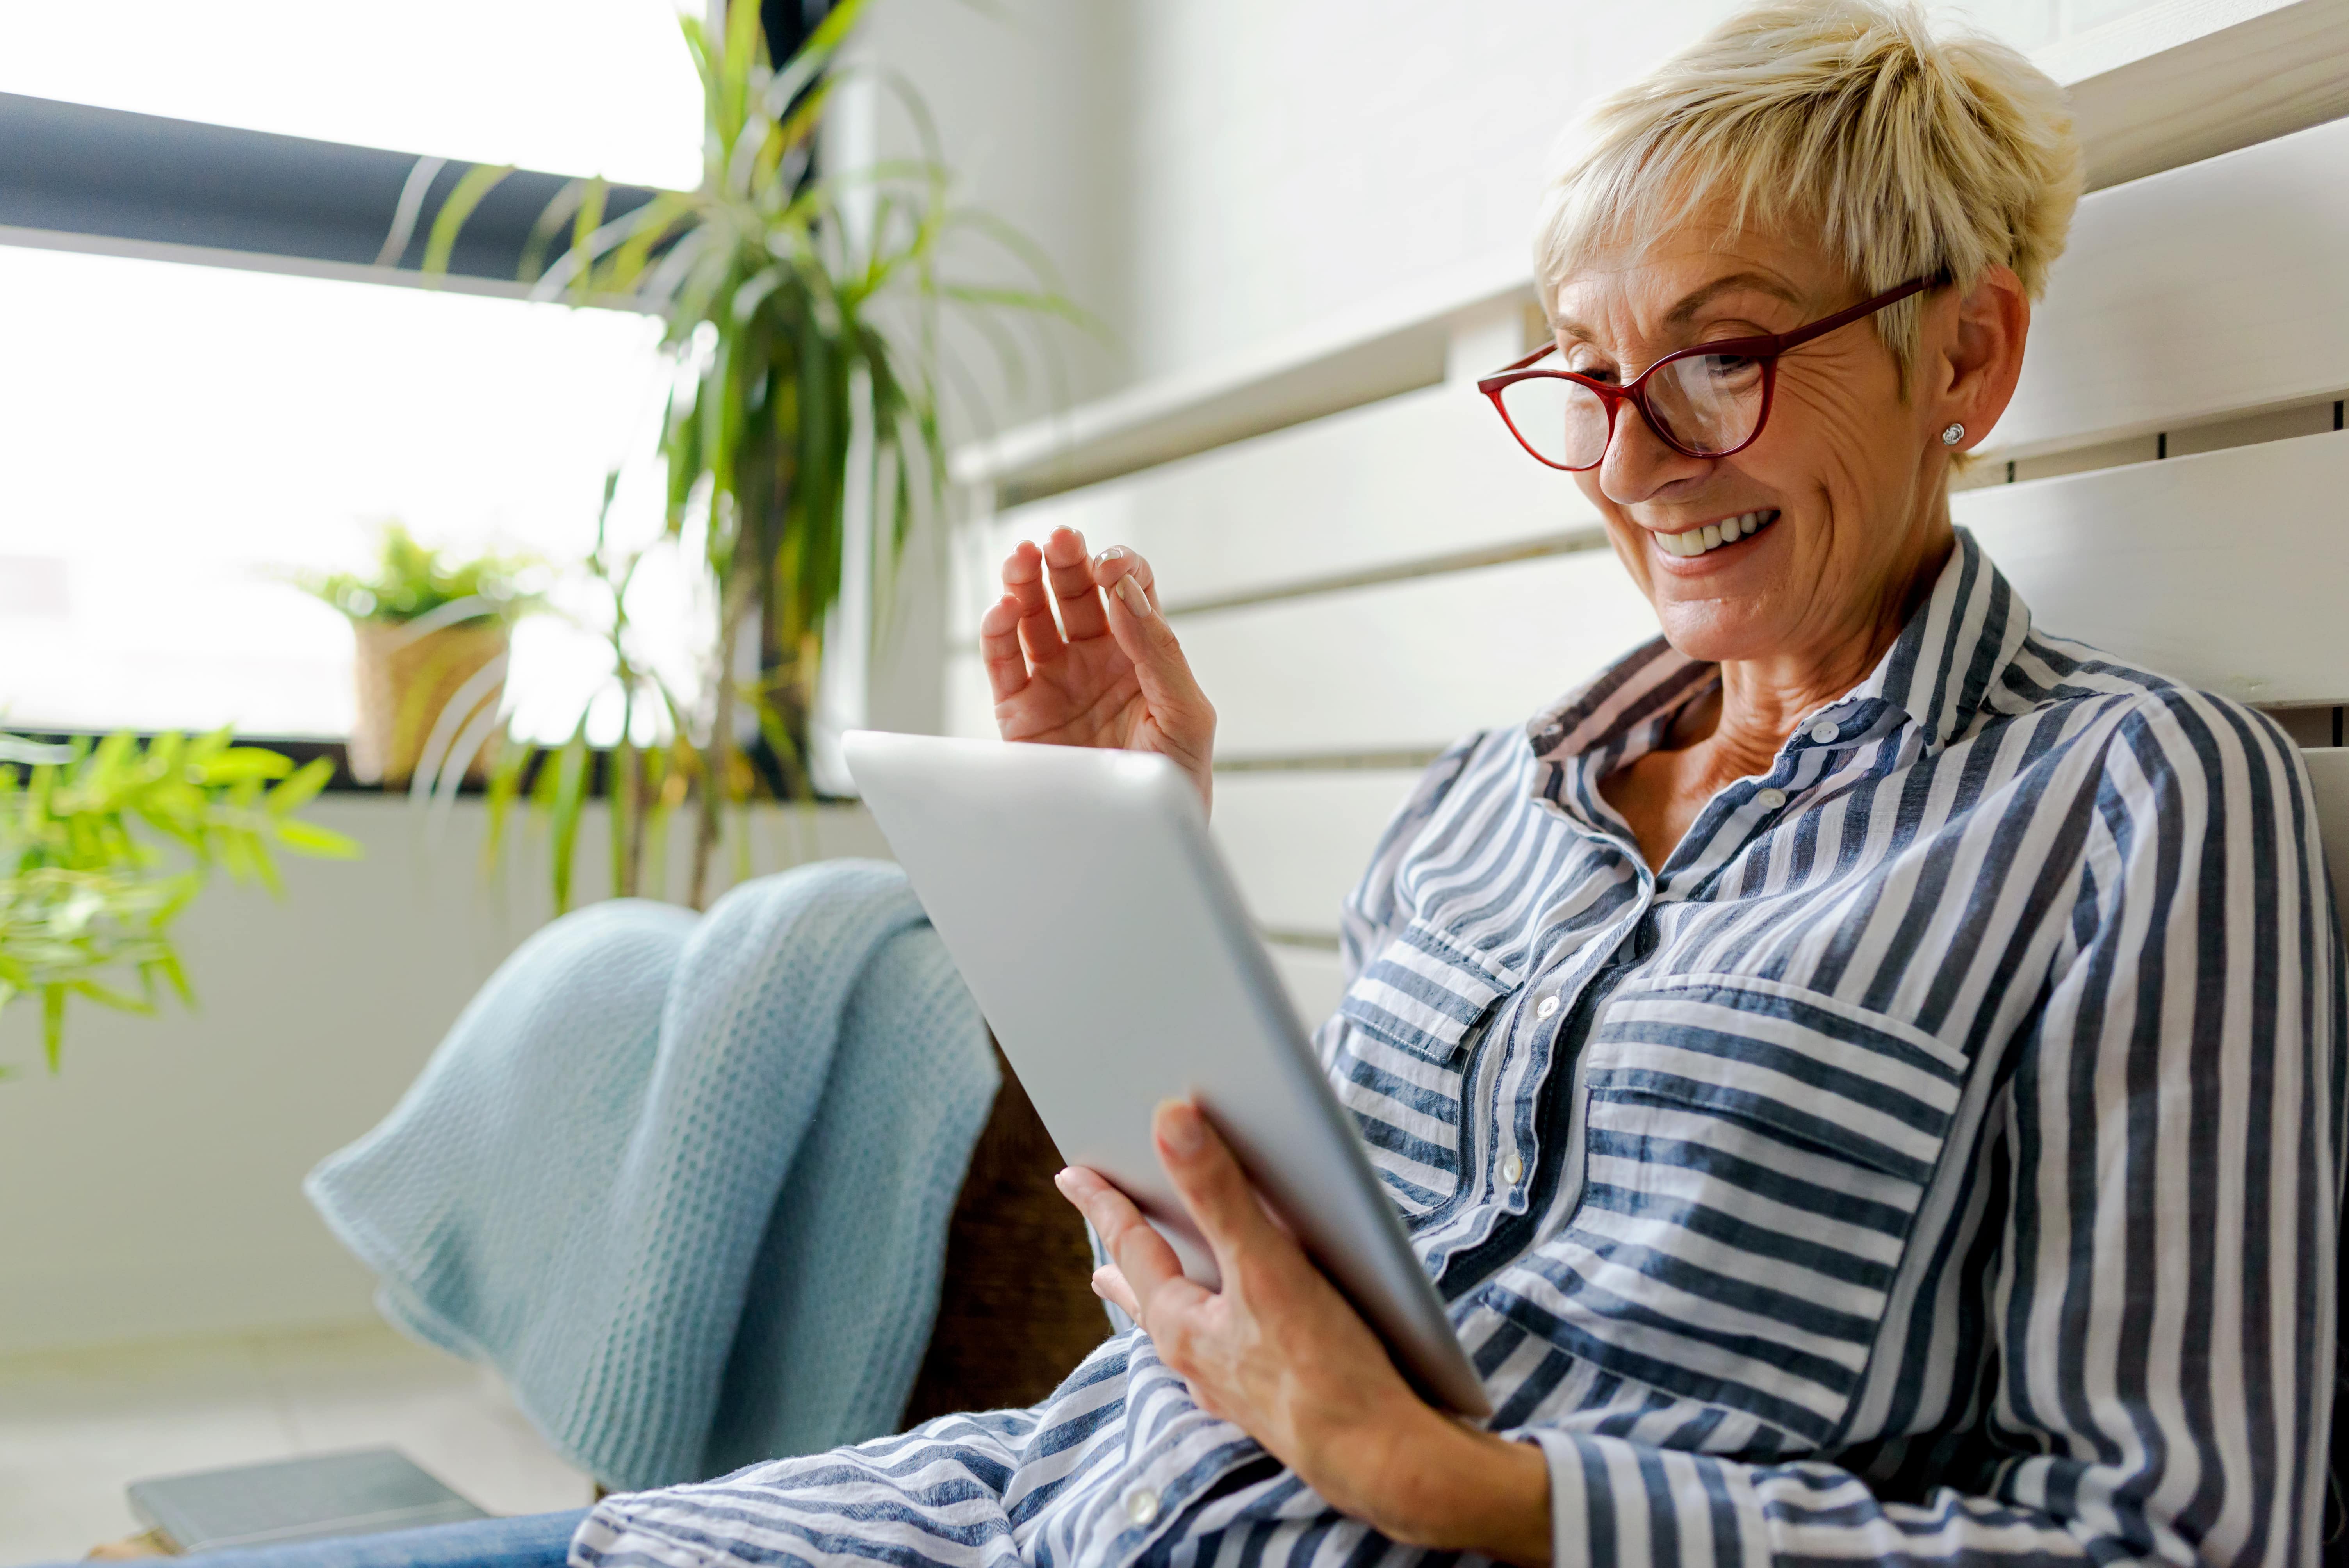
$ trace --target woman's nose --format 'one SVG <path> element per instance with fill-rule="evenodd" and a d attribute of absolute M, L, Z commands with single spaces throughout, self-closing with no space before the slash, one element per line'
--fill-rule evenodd
<path fill-rule="evenodd" d="M 1687 457 L 1661 440 L 1637 405 L 1628 402 L 1619 406 L 1599 469 L 1600 489 L 1609 500 L 1620 506 L 1651 500 L 1674 482 L 1702 477 L 1710 469 L 1709 459 Z"/>

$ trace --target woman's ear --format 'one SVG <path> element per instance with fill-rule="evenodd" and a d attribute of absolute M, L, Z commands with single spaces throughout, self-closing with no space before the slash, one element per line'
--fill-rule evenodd
<path fill-rule="evenodd" d="M 2031 315 L 2031 304 L 2015 273 L 2003 265 L 1986 268 L 1971 288 L 1958 300 L 1937 352 L 1927 356 L 1935 381 L 1926 400 L 1935 431 L 1952 422 L 1962 424 L 1966 433 L 1957 446 L 1968 450 L 1981 443 L 2005 411 L 2020 377 Z"/>

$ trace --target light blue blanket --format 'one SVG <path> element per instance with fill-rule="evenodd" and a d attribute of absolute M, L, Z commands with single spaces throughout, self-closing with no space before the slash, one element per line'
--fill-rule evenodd
<path fill-rule="evenodd" d="M 761 1458 L 816 1451 L 895 1429 L 936 1314 L 947 1218 L 999 1079 L 981 1016 L 897 869 L 840 860 L 746 883 L 703 915 L 636 900 L 602 903 L 558 920 L 523 944 L 469 1006 L 388 1119 L 312 1172 L 305 1191 L 337 1235 L 379 1274 L 382 1310 L 415 1336 L 500 1370 L 525 1413 L 564 1456 L 610 1488 L 631 1491 L 719 1474 Z"/>

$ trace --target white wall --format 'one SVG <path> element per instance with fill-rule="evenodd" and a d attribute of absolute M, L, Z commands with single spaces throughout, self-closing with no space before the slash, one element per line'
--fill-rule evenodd
<path fill-rule="evenodd" d="M 402 802 L 347 795 L 321 801 L 316 819 L 366 843 L 363 862 L 285 861 L 283 902 L 254 890 L 217 884 L 184 920 L 183 953 L 202 1007 L 148 1020 L 75 1008 L 60 1075 L 40 1070 L 36 1009 L 20 1003 L 0 1016 L 0 1059 L 17 1070 L 0 1088 L 0 1354 L 117 1340 L 349 1322 L 371 1316 L 371 1280 L 328 1234 L 299 1193 L 299 1180 L 318 1159 L 365 1132 L 395 1103 L 474 990 L 547 912 L 539 867 L 523 865 L 500 891 L 479 872 L 483 818 L 478 801 L 461 802 L 443 840 L 421 842 Z M 812 826 L 771 809 L 755 820 L 755 864 L 769 871 L 813 853 L 886 855 L 863 811 L 831 808 Z M 583 897 L 606 887 L 600 810 L 583 830 Z"/>
<path fill-rule="evenodd" d="M 1116 327 L 1123 358 L 1087 368 L 1078 396 L 1179 372 L 1374 302 L 1451 268 L 1522 253 L 1556 134 L 1582 103 L 1633 77 L 1735 8 L 1733 0 L 1644 0 L 1630 5 L 1568 0 L 1484 0 L 1431 7 L 1421 0 L 889 0 L 874 12 L 870 46 L 916 81 L 936 108 L 949 152 L 976 197 L 1028 229 L 1061 259 L 1075 294 Z M 2104 25 L 2160 0 L 1978 0 L 1961 10 L 2026 50 Z"/>

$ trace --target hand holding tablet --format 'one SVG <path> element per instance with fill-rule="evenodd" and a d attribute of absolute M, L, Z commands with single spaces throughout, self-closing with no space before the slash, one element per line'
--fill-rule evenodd
<path fill-rule="evenodd" d="M 854 732 L 843 742 L 850 770 L 1064 1158 L 1109 1181 L 1159 1233 L 1186 1276 L 1211 1291 L 1221 1284 L 1215 1255 L 1163 1166 L 1152 1135 L 1153 1112 L 1166 1099 L 1192 1099 L 1282 1223 L 1427 1396 L 1467 1415 L 1487 1414 L 1488 1403 L 1345 1111 L 1337 1100 L 1216 852 L 1193 784 L 1174 762 L 1142 753 Z"/>

